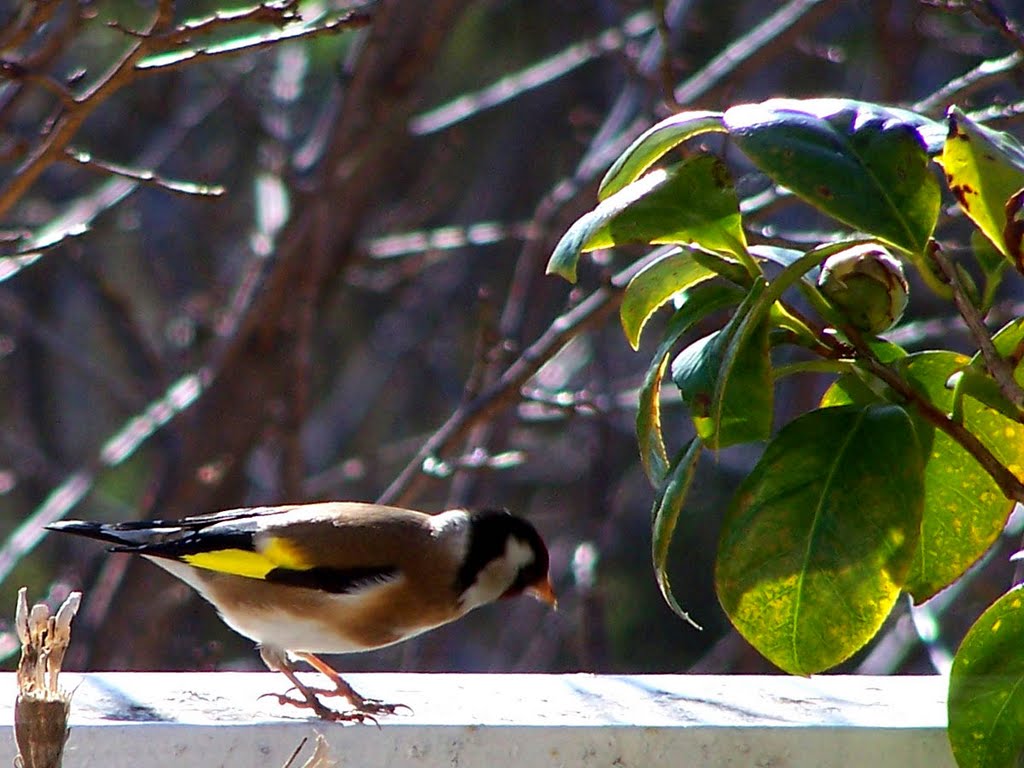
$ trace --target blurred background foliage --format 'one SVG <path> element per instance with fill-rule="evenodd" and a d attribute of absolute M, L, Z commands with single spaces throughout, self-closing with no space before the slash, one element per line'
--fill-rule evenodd
<path fill-rule="evenodd" d="M 316 1 L 231 7 L 221 2 L 9 0 L 0 13 L 0 604 L 13 608 L 18 585 L 59 600 L 73 587 L 86 590 L 67 669 L 260 668 L 259 659 L 196 596 L 156 568 L 41 533 L 45 522 L 64 516 L 112 520 L 189 515 L 233 507 L 329 499 L 388 499 L 433 512 L 454 505 L 502 505 L 532 518 L 551 545 L 562 610 L 550 615 L 528 600 L 492 607 L 402 646 L 345 660 L 346 669 L 668 672 L 771 671 L 727 626 L 710 582 L 718 520 L 736 484 L 758 457 L 750 448 L 728 449 L 702 462 L 675 544 L 671 572 L 677 595 L 706 630 L 695 632 L 662 604 L 650 567 L 650 489 L 639 467 L 633 430 L 636 391 L 652 350 L 630 351 L 610 310 L 596 313 L 546 354 L 524 386 L 501 387 L 502 375 L 563 311 L 603 288 L 611 271 L 636 254 L 599 253 L 584 265 L 576 288 L 543 273 L 551 249 L 571 221 L 593 206 L 598 179 L 613 159 L 643 129 L 678 108 L 717 108 L 766 97 L 835 95 L 915 106 L 939 117 L 953 101 L 969 108 L 993 107 L 993 125 L 1016 133 L 1024 44 L 996 3 L 895 0 L 674 0 L 429 0 L 344 6 Z M 953 600 L 939 596 L 929 624 L 901 607 L 877 641 L 842 669 L 879 673 L 935 671 L 975 617 L 1010 581 L 1010 565 L 994 561 L 972 571 Z M 914 290 L 909 322 L 895 331 L 906 347 L 956 344 L 964 331 L 925 290 Z M 747 233 L 752 242 L 784 243 L 822 222 L 801 210 L 784 219 L 788 234 L 767 226 Z M 782 414 L 806 408 L 824 389 L 803 380 L 779 385 Z M 416 455 L 450 417 L 463 422 L 438 455 Z M 1017 56 L 994 75 L 957 88 L 957 79 L 982 63 Z M 665 401 L 665 423 L 679 442 L 690 428 L 677 401 Z M 1018 295 L 999 296 L 992 318 L 1019 316 Z M 739 190 L 752 196 L 763 188 L 750 168 L 738 167 Z M 7 631 L 1 644 L 10 667 L 15 644 Z M 124 67 L 133 45 L 145 49 Z"/>

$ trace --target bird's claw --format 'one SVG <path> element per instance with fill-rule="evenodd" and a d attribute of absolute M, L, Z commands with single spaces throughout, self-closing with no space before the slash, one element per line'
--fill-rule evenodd
<path fill-rule="evenodd" d="M 395 714 L 400 708 L 412 713 L 412 708 L 402 703 L 386 703 L 381 700 L 375 699 L 360 698 L 354 701 L 349 698 L 349 694 L 341 689 L 310 688 L 309 692 L 314 695 L 319 695 L 327 697 L 343 697 L 348 698 L 353 707 L 353 710 L 370 714 Z"/>
<path fill-rule="evenodd" d="M 261 694 L 260 699 L 267 697 L 275 699 L 279 704 L 290 705 L 300 708 L 312 709 L 315 715 L 322 720 L 334 722 L 355 722 L 361 724 L 371 723 L 380 728 L 379 722 L 373 714 L 394 713 L 394 708 L 377 710 L 370 708 L 365 711 L 357 709 L 342 712 L 330 708 L 324 705 L 313 696 L 308 699 L 295 698 L 285 694 L 273 693 Z M 403 706 L 401 705 L 385 705 L 385 707 L 392 706 Z"/>
<path fill-rule="evenodd" d="M 402 703 L 386 703 L 379 700 L 371 699 L 364 699 L 361 705 L 356 709 L 373 714 L 395 714 L 399 709 L 403 709 L 411 713 L 413 712 L 412 708 Z"/>

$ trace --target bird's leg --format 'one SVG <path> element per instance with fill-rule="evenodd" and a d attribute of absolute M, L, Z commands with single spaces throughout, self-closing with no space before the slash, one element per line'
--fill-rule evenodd
<path fill-rule="evenodd" d="M 295 657 L 304 661 L 316 670 L 328 678 L 334 685 L 334 689 L 307 689 L 312 693 L 327 696 L 341 696 L 347 699 L 353 707 L 355 711 L 370 714 L 394 714 L 400 707 L 412 711 L 407 705 L 385 703 L 379 700 L 365 698 L 357 692 L 329 665 L 312 653 L 304 652 L 294 652 Z"/>
<path fill-rule="evenodd" d="M 290 661 L 285 653 L 273 648 L 261 647 L 260 652 L 262 659 L 269 669 L 280 672 L 286 676 L 298 692 L 302 695 L 302 699 L 294 698 L 284 694 L 268 693 L 261 696 L 276 698 L 280 704 L 287 704 L 301 708 L 311 709 L 317 717 L 324 720 L 337 722 L 348 721 L 363 723 L 370 722 L 379 726 L 371 710 L 357 710 L 349 712 L 339 712 L 326 706 L 315 695 L 322 692 L 307 686 L 299 680 Z"/>

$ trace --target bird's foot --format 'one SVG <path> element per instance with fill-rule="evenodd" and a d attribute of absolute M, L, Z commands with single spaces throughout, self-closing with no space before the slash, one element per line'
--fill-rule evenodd
<path fill-rule="evenodd" d="M 379 723 L 374 715 L 384 713 L 388 714 L 393 713 L 393 709 L 386 709 L 376 710 L 371 707 L 366 710 L 356 709 L 344 711 L 338 711 L 326 706 L 316 698 L 314 690 L 310 690 L 309 698 L 299 698 L 288 696 L 287 694 L 269 693 L 262 694 L 259 698 L 274 698 L 279 704 L 294 706 L 298 708 L 311 709 L 319 719 L 332 722 L 355 722 L 361 724 L 371 723 L 379 728 Z"/>
<path fill-rule="evenodd" d="M 411 707 L 402 703 L 386 703 L 382 701 L 374 699 L 364 699 L 361 705 L 356 710 L 367 712 L 373 714 L 396 714 L 398 710 L 404 710 L 410 713 L 414 712 Z"/>
<path fill-rule="evenodd" d="M 306 688 L 311 696 L 338 697 L 346 698 L 352 706 L 352 711 L 371 715 L 388 714 L 396 714 L 398 710 L 403 709 L 411 713 L 413 712 L 412 708 L 402 703 L 387 703 L 377 699 L 364 698 L 349 687 L 338 687 L 334 688 Z M 289 692 L 297 689 L 293 687 Z"/>

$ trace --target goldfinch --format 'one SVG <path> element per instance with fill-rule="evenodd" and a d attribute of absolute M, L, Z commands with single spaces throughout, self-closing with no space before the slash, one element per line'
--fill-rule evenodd
<path fill-rule="evenodd" d="M 322 720 L 372 722 L 374 714 L 392 714 L 398 706 L 362 697 L 315 654 L 359 652 L 391 645 L 452 621 L 475 608 L 505 598 L 527 593 L 554 608 L 556 600 L 548 573 L 549 555 L 541 536 L 530 523 L 505 511 L 455 509 L 435 515 L 399 508 L 356 502 L 328 502 L 236 510 L 169 521 L 136 521 L 111 524 L 83 521 L 62 521 L 48 528 L 114 543 L 109 551 L 140 554 L 189 584 L 214 605 L 228 626 L 257 643 L 266 666 L 287 676 L 302 698 L 269 693 L 283 703 L 311 709 Z M 333 689 L 308 688 L 295 674 L 295 661 L 302 660 L 330 679 Z M 353 709 L 341 713 L 324 705 L 317 695 L 345 697 Z"/>

